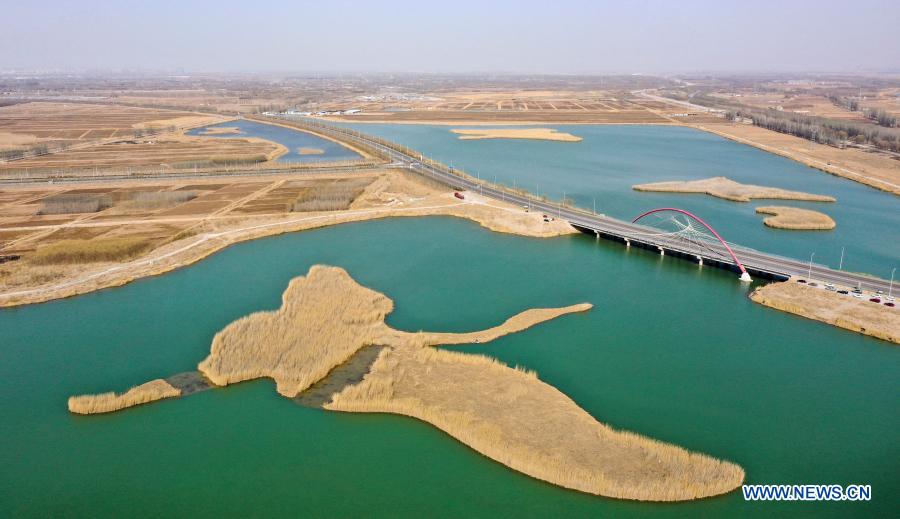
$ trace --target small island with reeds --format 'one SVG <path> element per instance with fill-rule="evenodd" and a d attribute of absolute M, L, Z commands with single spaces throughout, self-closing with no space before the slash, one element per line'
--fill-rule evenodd
<path fill-rule="evenodd" d="M 278 394 L 293 399 L 368 348 L 380 347 L 362 377 L 337 389 L 321 406 L 333 411 L 393 413 L 413 417 L 433 425 L 487 457 L 533 477 L 568 488 L 615 498 L 654 501 L 678 501 L 708 497 L 731 491 L 744 481 L 744 471 L 737 465 L 632 433 L 613 429 L 595 419 L 559 390 L 540 380 L 533 371 L 510 367 L 490 357 L 435 349 L 435 345 L 483 343 L 565 315 L 588 311 L 593 307 L 588 302 L 565 307 L 526 310 L 487 330 L 465 333 L 409 332 L 392 329 L 384 320 L 393 309 L 393 301 L 380 293 L 357 284 L 343 268 L 313 265 L 306 276 L 291 280 L 278 310 L 255 313 L 232 322 L 213 338 L 210 355 L 198 365 L 199 374 L 211 385 L 220 387 L 262 377 L 274 380 Z M 155 380 L 120 395 L 112 393 L 70 398 L 70 411 L 80 413 L 105 412 L 176 395 L 179 390 L 164 380 Z"/>
<path fill-rule="evenodd" d="M 763 222 L 766 226 L 779 229 L 798 230 L 830 230 L 835 228 L 836 224 L 834 220 L 826 214 L 816 211 L 811 210 L 785 206 L 763 206 L 755 208 L 755 212 L 759 214 L 772 215 L 765 218 Z"/>
<path fill-rule="evenodd" d="M 481 129 L 452 129 L 451 132 L 458 135 L 460 140 L 506 139 L 516 139 L 539 140 L 566 142 L 577 142 L 582 141 L 582 138 L 565 132 L 560 132 L 555 129 L 547 128 L 485 128 Z"/>
<path fill-rule="evenodd" d="M 754 199 L 779 199 L 824 202 L 836 202 L 835 198 L 830 196 L 813 194 L 796 191 L 791 191 L 778 188 L 739 183 L 725 177 L 712 177 L 712 178 L 689 181 L 669 181 L 634 185 L 633 189 L 637 191 L 695 194 L 704 194 L 731 201 L 742 202 L 748 202 Z"/>

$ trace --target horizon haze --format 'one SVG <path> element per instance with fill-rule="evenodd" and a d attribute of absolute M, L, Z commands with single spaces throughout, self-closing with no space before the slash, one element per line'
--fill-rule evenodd
<path fill-rule="evenodd" d="M 532 2 L 479 3 L 466 0 L 442 5 L 405 1 L 374 5 L 343 1 L 302 4 L 265 0 L 249 5 L 232 1 L 179 3 L 167 0 L 150 4 L 89 1 L 72 4 L 53 0 L 41 4 L 9 3 L 3 7 L 9 22 L 0 36 L 0 70 L 102 70 L 215 72 L 428 73 L 590 74 L 673 74 L 691 72 L 749 72 L 896 73 L 900 68 L 900 48 L 896 36 L 900 13 L 896 3 L 882 0 L 856 1 L 851 8 L 838 1 L 729 3 L 700 0 L 683 4 L 655 1 L 629 3 L 565 1 L 548 6 Z"/>

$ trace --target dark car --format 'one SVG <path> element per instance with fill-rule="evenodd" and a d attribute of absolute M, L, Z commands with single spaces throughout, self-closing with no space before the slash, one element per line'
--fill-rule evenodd
<path fill-rule="evenodd" d="M 849 293 L 847 290 L 837 290 L 838 295 L 839 294 L 843 294 L 845 295 Z"/>

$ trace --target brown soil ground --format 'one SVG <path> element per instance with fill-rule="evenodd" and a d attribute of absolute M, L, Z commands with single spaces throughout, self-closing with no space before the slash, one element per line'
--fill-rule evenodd
<path fill-rule="evenodd" d="M 811 210 L 793 207 L 779 206 L 764 206 L 755 208 L 756 213 L 774 215 L 764 218 L 764 224 L 770 227 L 782 229 L 797 230 L 827 230 L 834 229 L 836 225 L 833 219 L 826 214 Z"/>
<path fill-rule="evenodd" d="M 826 96 L 807 93 L 796 95 L 773 92 L 744 93 L 739 97 L 733 99 L 743 104 L 760 109 L 776 109 L 780 106 L 783 111 L 812 116 L 817 116 L 848 121 L 865 123 L 870 122 L 859 112 L 853 112 L 846 108 L 835 105 Z M 724 99 L 732 99 L 729 95 L 715 95 Z"/>
<path fill-rule="evenodd" d="M 830 202 L 837 201 L 833 197 L 786 190 L 775 188 L 739 183 L 724 177 L 713 177 L 713 178 L 691 181 L 677 181 L 642 184 L 632 186 L 636 191 L 683 193 L 698 193 L 738 202 L 748 202 L 752 199 L 779 199 Z"/>
<path fill-rule="evenodd" d="M 900 345 L 900 312 L 896 307 L 892 308 L 863 299 L 858 299 L 847 295 L 812 287 L 792 281 L 768 284 L 755 290 L 750 296 L 753 301 L 773 308 L 895 343 Z"/>
<path fill-rule="evenodd" d="M 517 207 L 484 199 L 473 193 L 467 193 L 464 202 L 455 198 L 452 191 L 431 184 L 406 172 L 391 170 L 340 175 L 306 174 L 302 180 L 283 175 L 203 181 L 121 181 L 67 188 L 62 186 L 27 186 L 0 189 L 0 254 L 22 255 L 22 259 L 0 265 L 0 307 L 44 301 L 123 284 L 141 277 L 162 273 L 199 260 L 233 243 L 263 236 L 349 222 L 396 216 L 447 215 L 473 220 L 494 231 L 546 237 L 578 232 L 562 220 L 544 222 L 539 213 L 528 213 Z M 105 240 L 123 237 L 141 237 L 151 242 L 149 252 L 125 263 L 93 263 L 78 265 L 34 265 L 28 259 L 37 248 L 66 239 Z M 318 182 L 331 183 L 340 178 L 369 178 L 373 179 L 346 211 L 290 212 L 294 201 Z M 111 208 L 87 214 L 37 215 L 42 199 L 56 194 L 86 192 L 110 196 L 115 202 Z M 137 207 L 127 201 L 133 192 L 191 190 L 198 196 L 184 203 L 152 209 Z"/>
<path fill-rule="evenodd" d="M 9 139 L 22 138 L 50 143 L 65 142 L 71 145 L 114 138 L 131 138 L 135 128 L 163 128 L 169 126 L 181 128 L 224 121 L 225 117 L 182 111 L 141 108 L 112 105 L 97 105 L 77 103 L 33 102 L 0 107 L 0 135 L 6 134 L 8 138 L 0 140 L 0 146 L 10 144 Z"/>
<path fill-rule="evenodd" d="M 671 120 L 647 110 L 639 109 L 617 111 L 555 110 L 535 110 L 479 112 L 467 111 L 436 111 L 373 112 L 351 116 L 331 116 L 324 119 L 345 122 L 411 123 L 428 124 L 451 124 L 482 125 L 507 124 L 672 124 Z"/>
<path fill-rule="evenodd" d="M 459 140 L 466 140 L 499 139 L 516 139 L 539 140 L 557 141 L 566 142 L 579 142 L 583 138 L 564 132 L 559 132 L 555 129 L 539 128 L 517 129 L 508 128 L 492 129 L 454 129 L 450 132 L 460 135 Z"/>
<path fill-rule="evenodd" d="M 858 149 L 840 149 L 830 146 L 819 144 L 800 138 L 745 124 L 721 123 L 696 124 L 694 127 L 789 158 L 831 174 L 859 182 L 900 196 L 900 162 L 883 154 L 869 152 Z"/>

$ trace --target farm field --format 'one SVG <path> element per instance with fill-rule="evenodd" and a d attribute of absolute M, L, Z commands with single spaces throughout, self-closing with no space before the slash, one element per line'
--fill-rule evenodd
<path fill-rule="evenodd" d="M 398 170 L 368 170 L 357 173 L 325 174 L 286 174 L 206 180 L 110 181 L 71 188 L 47 185 L 0 188 L 0 293 L 5 294 L 1 305 L 20 300 L 23 293 L 45 300 L 116 285 L 191 263 L 232 243 L 266 235 L 389 216 L 451 215 L 472 219 L 493 230 L 535 236 L 554 236 L 576 232 L 565 221 L 543 222 L 539 215 L 513 210 L 506 204 L 473 198 L 462 201 L 453 196 L 453 191 Z"/>
<path fill-rule="evenodd" d="M 493 123 L 522 124 L 536 122 L 613 124 L 664 124 L 673 122 L 668 114 L 676 110 L 664 103 L 639 99 L 626 92 L 602 91 L 511 90 L 441 92 L 415 96 L 365 96 L 322 104 L 322 110 L 344 110 L 354 108 L 362 111 L 358 114 L 330 117 L 336 120 L 360 122 L 417 122 L 435 124 L 447 123 L 488 124 Z"/>
<path fill-rule="evenodd" d="M 170 168 L 207 162 L 245 162 L 249 163 L 264 162 L 278 155 L 281 150 L 276 143 L 259 139 L 214 139 L 190 137 L 176 134 L 153 138 L 132 139 L 115 142 L 104 143 L 93 146 L 73 149 L 7 163 L 0 165 L 0 172 L 36 169 L 119 168 L 141 166 L 153 166 L 162 165 Z"/>
<path fill-rule="evenodd" d="M 100 105 L 76 103 L 42 102 L 29 102 L 0 107 L 0 149 L 11 149 L 34 143 L 55 144 L 61 143 L 74 144 L 113 138 L 133 138 L 136 130 L 182 128 L 222 121 L 227 118 L 221 116 L 200 114 L 188 111 L 179 111 L 112 105 Z"/>

